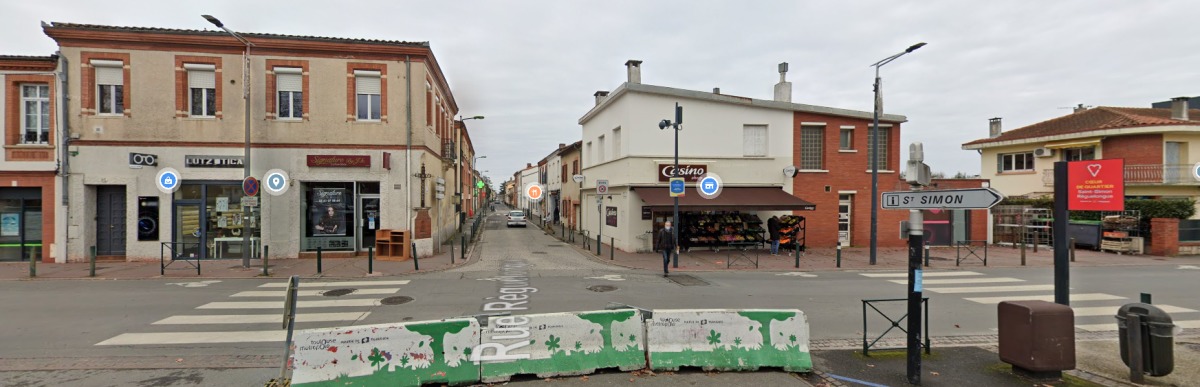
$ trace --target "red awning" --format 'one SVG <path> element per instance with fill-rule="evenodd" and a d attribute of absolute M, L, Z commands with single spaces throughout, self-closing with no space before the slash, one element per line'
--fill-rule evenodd
<path fill-rule="evenodd" d="M 721 192 L 720 196 L 712 199 L 706 199 L 689 187 L 685 196 L 679 198 L 679 206 L 689 211 L 762 211 L 785 210 L 815 210 L 815 204 L 809 202 L 791 195 L 779 188 L 771 187 L 724 187 Z M 673 207 L 674 201 L 667 187 L 635 187 L 634 190 L 646 205 L 652 207 Z"/>

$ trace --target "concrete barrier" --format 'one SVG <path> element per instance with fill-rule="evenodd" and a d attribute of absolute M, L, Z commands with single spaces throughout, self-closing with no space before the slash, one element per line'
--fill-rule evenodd
<path fill-rule="evenodd" d="M 617 368 L 626 371 L 645 368 L 644 326 L 639 311 L 627 310 L 541 314 L 490 318 L 481 335 L 481 345 L 476 352 L 481 369 L 481 380 L 486 383 L 504 382 L 519 374 L 535 374 L 539 377 L 586 375 L 603 368 Z"/>
<path fill-rule="evenodd" d="M 480 325 L 476 319 L 449 319 L 445 320 L 392 324 L 385 324 L 296 331 L 293 343 L 295 350 L 292 360 L 293 369 L 292 386 L 342 386 L 359 385 L 418 386 L 428 383 L 441 383 L 455 385 L 479 382 L 479 367 L 469 359 L 472 349 L 479 344 Z"/>
<path fill-rule="evenodd" d="M 809 349 L 809 325 L 803 311 L 792 309 L 759 310 L 654 310 L 652 319 L 647 321 L 647 349 L 650 366 L 653 370 L 677 370 L 682 366 L 696 366 L 708 370 L 733 371 L 754 371 L 761 367 L 781 367 L 788 372 L 809 372 L 813 368 Z"/>

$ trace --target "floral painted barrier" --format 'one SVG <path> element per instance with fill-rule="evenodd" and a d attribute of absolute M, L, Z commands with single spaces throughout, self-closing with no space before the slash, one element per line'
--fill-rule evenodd
<path fill-rule="evenodd" d="M 654 310 L 652 319 L 646 321 L 647 329 L 647 349 L 651 370 L 677 370 L 682 366 L 696 366 L 708 370 L 733 371 L 754 371 L 761 367 L 780 367 L 789 372 L 808 372 L 813 369 L 809 348 L 809 326 L 806 316 L 802 311 L 793 309 L 764 309 L 760 310 Z"/>
<path fill-rule="evenodd" d="M 301 330 L 295 333 L 294 344 L 292 386 L 417 386 L 430 383 L 458 385 L 479 382 L 479 366 L 470 360 L 471 352 L 480 342 L 480 325 L 477 320 L 464 318 L 421 322 L 371 325 L 340 328 Z"/>
<path fill-rule="evenodd" d="M 605 368 L 617 368 L 627 371 L 645 368 L 644 327 L 640 313 L 632 309 L 626 310 L 540 314 L 490 318 L 481 335 L 482 344 L 477 354 L 482 355 L 481 368 L 481 380 L 486 383 L 505 382 L 515 375 L 534 374 L 542 378 L 558 376 L 586 375 Z"/>

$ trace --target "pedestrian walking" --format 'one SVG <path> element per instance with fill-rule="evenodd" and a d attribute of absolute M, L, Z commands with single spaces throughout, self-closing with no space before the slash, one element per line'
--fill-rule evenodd
<path fill-rule="evenodd" d="M 662 229 L 659 231 L 655 249 L 662 252 L 663 258 L 663 275 L 665 278 L 669 274 L 668 267 L 672 252 L 678 253 L 678 247 L 674 238 L 672 227 L 672 222 L 667 221 Z"/>
<path fill-rule="evenodd" d="M 770 255 L 778 255 L 780 240 L 780 219 L 776 216 L 772 216 L 768 221 L 768 230 L 771 246 Z"/>

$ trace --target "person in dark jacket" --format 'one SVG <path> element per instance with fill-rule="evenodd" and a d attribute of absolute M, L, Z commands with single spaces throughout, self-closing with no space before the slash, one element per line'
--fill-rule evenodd
<path fill-rule="evenodd" d="M 667 221 L 659 232 L 655 250 L 663 252 L 663 275 L 665 278 L 668 274 L 668 264 L 669 264 L 672 252 L 678 252 L 678 247 L 674 238 L 674 233 L 672 227 L 672 222 Z"/>
<path fill-rule="evenodd" d="M 778 255 L 779 250 L 780 238 L 780 222 L 778 216 L 772 216 L 768 221 L 768 229 L 769 237 L 771 241 L 771 255 Z"/>

